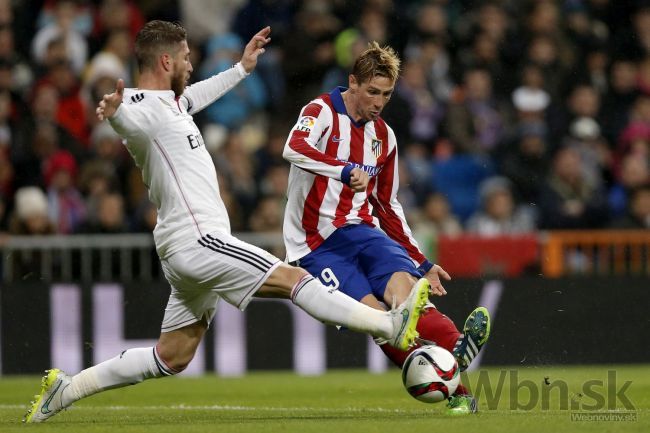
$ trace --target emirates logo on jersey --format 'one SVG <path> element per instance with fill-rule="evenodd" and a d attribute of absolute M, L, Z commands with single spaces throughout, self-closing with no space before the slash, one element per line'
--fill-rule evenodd
<path fill-rule="evenodd" d="M 382 140 L 381 140 L 374 138 L 371 143 L 371 148 L 373 153 L 377 159 L 379 158 L 382 152 Z"/>

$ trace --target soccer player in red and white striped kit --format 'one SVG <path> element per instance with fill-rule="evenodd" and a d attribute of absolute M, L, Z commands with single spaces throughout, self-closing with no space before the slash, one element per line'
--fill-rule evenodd
<path fill-rule="evenodd" d="M 395 134 L 379 115 L 392 95 L 399 73 L 400 61 L 393 49 L 373 42 L 356 60 L 349 78 L 349 88 L 339 87 L 314 99 L 304 107 L 286 142 L 283 155 L 291 164 L 284 224 L 284 238 L 289 263 L 301 266 L 333 289 L 337 289 L 365 304 L 380 309 L 402 301 L 419 278 L 424 277 L 429 280 L 433 294 L 441 296 L 447 294 L 440 278 L 449 280 L 451 276 L 439 266 L 428 261 L 413 237 L 398 199 L 398 151 Z M 465 370 L 488 339 L 490 328 L 489 312 L 481 306 L 470 314 L 461 333 L 450 319 L 431 305 L 420 318 L 417 329 L 422 340 L 430 341 L 452 352 L 458 361 L 461 370 Z M 450 414 L 474 413 L 477 409 L 476 401 L 461 384 L 448 404 Z M 377 341 L 385 354 L 400 367 L 409 353 L 399 350 L 382 341 Z"/>

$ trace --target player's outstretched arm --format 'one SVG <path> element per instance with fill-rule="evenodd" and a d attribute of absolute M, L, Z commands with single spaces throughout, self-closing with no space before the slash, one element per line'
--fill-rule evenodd
<path fill-rule="evenodd" d="M 245 47 L 240 63 L 248 74 L 256 67 L 258 57 L 265 52 L 264 46 L 269 43 L 271 39 L 269 37 L 271 30 L 269 25 L 258 32 L 248 43 Z"/>
<path fill-rule="evenodd" d="M 431 291 L 434 295 L 441 296 L 445 295 L 447 293 L 443 286 L 441 281 L 441 277 L 447 280 L 451 280 L 450 275 L 440 266 L 436 264 L 423 276 L 429 281 L 431 287 Z"/>
<path fill-rule="evenodd" d="M 116 89 L 113 93 L 104 95 L 102 100 L 100 101 L 96 110 L 96 115 L 100 121 L 113 117 L 123 100 L 124 86 L 124 82 L 122 79 L 118 79 L 116 85 Z"/>

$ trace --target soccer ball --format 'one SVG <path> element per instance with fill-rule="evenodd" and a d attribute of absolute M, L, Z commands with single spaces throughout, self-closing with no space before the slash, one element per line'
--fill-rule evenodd
<path fill-rule="evenodd" d="M 452 354 L 443 348 L 433 345 L 425 345 L 414 350 L 405 360 L 402 370 L 402 381 L 408 393 L 417 400 L 428 403 L 439 402 L 445 400 L 454 393 L 460 382 L 460 371 L 457 363 Z"/>

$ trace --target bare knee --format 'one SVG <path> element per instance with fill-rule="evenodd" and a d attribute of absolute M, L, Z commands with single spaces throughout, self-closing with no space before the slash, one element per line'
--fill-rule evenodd
<path fill-rule="evenodd" d="M 276 268 L 267 279 L 256 295 L 262 297 L 276 297 L 289 298 L 293 287 L 304 277 L 310 275 L 307 271 L 301 268 L 282 264 Z"/>
<path fill-rule="evenodd" d="M 189 364 L 194 357 L 195 351 L 191 351 L 187 350 L 182 352 L 176 351 L 164 344 L 159 343 L 156 347 L 159 356 L 168 368 L 176 373 L 179 373 L 186 369 Z"/>
<path fill-rule="evenodd" d="M 206 327 L 203 323 L 196 323 L 187 327 L 177 330 L 161 334 L 159 341 L 156 347 L 159 356 L 171 370 L 178 373 L 186 369 L 189 364 L 192 360 L 205 331 Z"/>
<path fill-rule="evenodd" d="M 386 289 L 384 293 L 384 301 L 389 305 L 395 300 L 396 304 L 401 304 L 408 296 L 413 286 L 417 281 L 417 279 L 408 273 L 400 271 L 393 274 L 386 285 Z"/>

